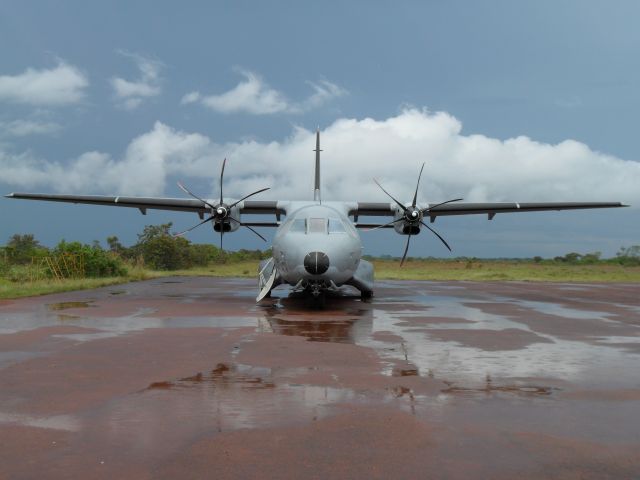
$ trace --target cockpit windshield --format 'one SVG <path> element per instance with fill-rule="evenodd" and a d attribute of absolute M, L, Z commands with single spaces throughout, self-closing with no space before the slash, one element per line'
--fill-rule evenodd
<path fill-rule="evenodd" d="M 327 218 L 309 218 L 308 227 L 308 233 L 327 233 Z"/>
<path fill-rule="evenodd" d="M 329 218 L 328 223 L 328 230 L 329 234 L 347 233 L 344 225 L 342 221 L 338 218 Z"/>
<path fill-rule="evenodd" d="M 344 223 L 341 219 L 335 217 L 327 218 L 309 217 L 311 218 L 296 218 L 291 223 L 288 231 L 292 233 L 313 234 L 345 234 L 349 233 Z"/>
<path fill-rule="evenodd" d="M 289 231 L 292 232 L 302 233 L 306 233 L 306 219 L 304 218 L 296 218 L 298 219 L 294 219 L 292 223 Z"/>

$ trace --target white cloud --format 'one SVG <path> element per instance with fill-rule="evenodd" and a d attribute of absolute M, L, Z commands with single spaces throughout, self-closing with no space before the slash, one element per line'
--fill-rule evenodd
<path fill-rule="evenodd" d="M 50 189 L 60 192 L 81 192 L 126 193 L 133 195 L 160 195 L 165 188 L 168 175 L 178 173 L 185 165 L 193 177 L 193 169 L 210 151 L 210 142 L 208 138 L 199 134 L 190 134 L 176 131 L 158 121 L 151 131 L 132 140 L 120 161 L 106 153 L 91 151 L 67 162 L 52 162 L 39 159 L 28 153 L 15 155 L 0 151 L 0 169 L 3 173 L 0 182 L 18 187 L 32 189 Z"/>
<path fill-rule="evenodd" d="M 57 66 L 51 69 L 36 70 L 30 67 L 22 73 L 14 76 L 8 75 L 0 76 L 0 101 L 50 107 L 76 104 L 84 98 L 86 88 L 89 84 L 88 78 L 76 67 L 60 61 Z"/>
<path fill-rule="evenodd" d="M 187 94 L 185 94 L 181 100 L 181 104 L 187 104 L 194 103 L 200 100 L 201 96 L 199 92 L 195 91 Z"/>
<path fill-rule="evenodd" d="M 163 67 L 161 62 L 144 57 L 140 55 L 121 51 L 120 54 L 134 61 L 140 73 L 139 77 L 133 81 L 128 80 L 118 77 L 114 77 L 110 79 L 110 83 L 113 89 L 115 98 L 120 106 L 128 110 L 132 110 L 138 107 L 142 103 L 144 99 L 160 95 L 162 91 L 160 84 L 160 73 Z"/>
<path fill-rule="evenodd" d="M 61 126 L 59 124 L 52 122 L 44 122 L 19 119 L 5 122 L 0 122 L 0 136 L 15 137 L 20 137 L 32 135 L 45 135 L 57 133 L 61 130 Z"/>
<path fill-rule="evenodd" d="M 339 119 L 322 132 L 323 164 L 323 199 L 331 200 L 388 201 L 371 179 L 377 177 L 389 191 L 403 201 L 410 201 L 420 165 L 426 161 L 419 197 L 422 202 L 435 202 L 461 196 L 468 201 L 623 201 L 637 204 L 640 200 L 640 163 L 621 159 L 592 150 L 586 145 L 569 139 L 556 145 L 537 142 L 525 137 L 500 140 L 480 135 L 462 135 L 460 121 L 445 112 L 433 113 L 415 109 L 406 109 L 397 115 L 383 120 L 365 119 Z M 106 153 L 88 152 L 66 164 L 32 159 L 27 155 L 0 154 L 1 181 L 15 187 L 66 192 L 103 193 L 119 193 L 131 195 L 162 195 L 170 182 L 180 179 L 193 182 L 204 177 L 210 181 L 211 191 L 199 193 L 215 198 L 220 161 L 225 157 L 229 159 L 225 176 L 227 194 L 236 197 L 267 186 L 273 189 L 259 196 L 263 199 L 312 199 L 314 132 L 296 127 L 290 137 L 280 142 L 262 142 L 251 140 L 234 143 L 217 143 L 202 134 L 181 132 L 158 122 L 150 132 L 133 139 L 120 159 L 115 159 Z"/>
<path fill-rule="evenodd" d="M 186 94 L 180 103 L 185 104 L 199 102 L 211 109 L 221 113 L 247 113 L 257 115 L 263 115 L 281 113 L 302 113 L 317 108 L 333 99 L 346 94 L 346 90 L 328 81 L 323 80 L 317 83 L 308 82 L 315 92 L 302 102 L 292 102 L 282 93 L 270 87 L 259 75 L 247 70 L 237 70 L 245 79 L 232 89 L 220 95 L 204 95 L 196 91 Z"/>

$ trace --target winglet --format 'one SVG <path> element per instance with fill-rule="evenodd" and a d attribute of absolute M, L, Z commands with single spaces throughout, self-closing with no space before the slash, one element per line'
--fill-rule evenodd
<path fill-rule="evenodd" d="M 315 171 L 314 194 L 314 201 L 317 201 L 321 203 L 320 177 L 320 152 L 322 151 L 320 148 L 320 131 L 319 126 L 316 131 L 316 148 L 314 151 L 316 152 L 315 165 Z"/>

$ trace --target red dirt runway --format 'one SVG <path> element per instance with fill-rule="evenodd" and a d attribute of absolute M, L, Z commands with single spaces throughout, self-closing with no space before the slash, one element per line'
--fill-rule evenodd
<path fill-rule="evenodd" d="M 254 281 L 182 277 L 4 302 L 0 306 L 0 478 L 90 478 L 118 479 L 185 478 L 424 478 L 565 479 L 640 478 L 640 285 L 437 282 L 380 282 L 371 303 L 347 295 L 328 299 L 325 311 L 311 311 L 285 291 L 256 306 Z"/>

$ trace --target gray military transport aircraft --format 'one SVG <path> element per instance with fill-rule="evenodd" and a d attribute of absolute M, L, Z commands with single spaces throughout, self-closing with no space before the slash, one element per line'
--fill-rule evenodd
<path fill-rule="evenodd" d="M 480 214 L 487 214 L 490 221 L 499 213 L 625 207 L 621 202 L 555 202 L 533 203 L 466 203 L 460 198 L 420 206 L 417 202 L 419 184 L 424 164 L 420 171 L 415 192 L 411 202 L 402 203 L 384 189 L 378 181 L 373 180 L 393 202 L 376 203 L 353 201 L 322 201 L 320 185 L 320 130 L 316 131 L 314 201 L 281 200 L 277 201 L 256 201 L 248 198 L 269 189 L 264 188 L 236 200 L 223 197 L 223 180 L 226 158 L 221 167 L 219 199 L 202 199 L 178 182 L 178 186 L 193 199 L 144 197 L 18 193 L 10 193 L 7 198 L 103 205 L 137 208 L 144 215 L 150 209 L 192 212 L 197 213 L 202 221 L 196 225 L 174 235 L 182 235 L 205 223 L 211 222 L 214 230 L 220 233 L 220 245 L 224 234 L 245 227 L 266 241 L 253 227 L 277 227 L 272 247 L 273 257 L 261 262 L 258 269 L 259 292 L 256 302 L 270 296 L 271 290 L 281 284 L 292 285 L 295 291 L 307 292 L 316 303 L 323 305 L 326 292 L 335 291 L 341 286 L 350 285 L 359 290 L 363 299 L 373 296 L 374 272 L 372 264 L 361 258 L 363 248 L 357 229 L 373 230 L 383 228 L 393 228 L 399 234 L 408 236 L 400 265 L 405 261 L 412 237 L 419 234 L 422 227 L 430 231 L 451 251 L 449 243 L 424 221 L 427 217 L 432 224 L 438 216 Z M 248 222 L 241 219 L 242 214 L 274 215 L 274 222 Z M 389 222 L 384 224 L 361 223 L 358 219 L 369 216 L 394 218 Z"/>

